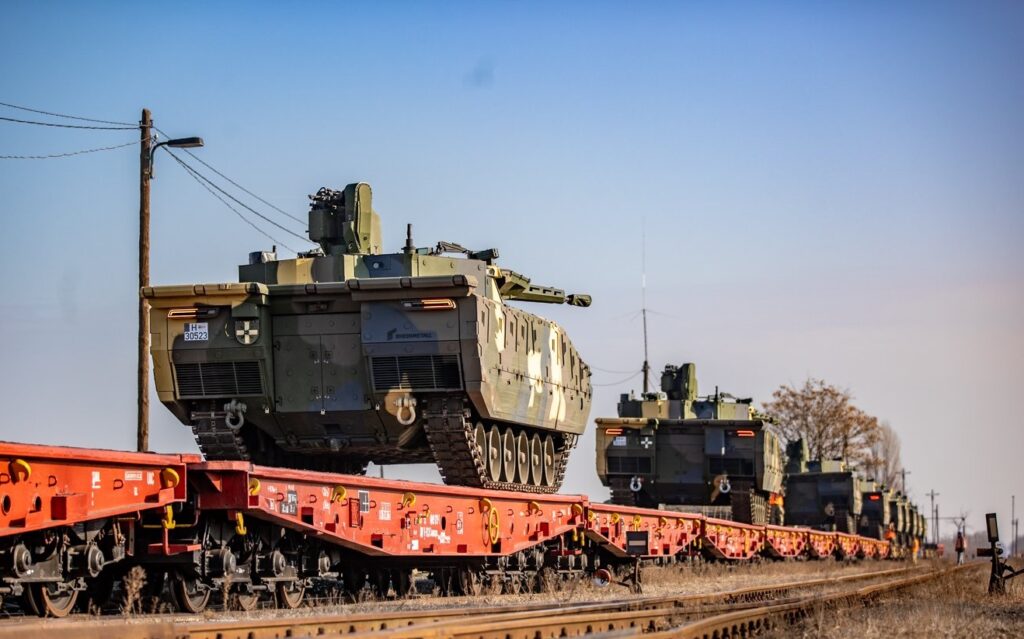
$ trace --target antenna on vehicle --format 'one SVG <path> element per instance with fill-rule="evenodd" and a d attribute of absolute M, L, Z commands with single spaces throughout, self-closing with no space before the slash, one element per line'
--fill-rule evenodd
<path fill-rule="evenodd" d="M 644 352 L 644 358 L 642 370 L 643 376 L 643 391 L 645 394 L 649 392 L 649 376 L 650 370 L 648 356 L 648 341 L 647 320 L 646 297 L 646 245 L 645 220 L 642 220 L 642 308 L 643 330 Z"/>

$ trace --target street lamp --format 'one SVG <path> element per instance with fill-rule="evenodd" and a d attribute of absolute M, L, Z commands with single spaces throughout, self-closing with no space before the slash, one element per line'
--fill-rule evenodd
<path fill-rule="evenodd" d="M 149 356 L 150 326 L 148 304 L 146 300 L 141 294 L 142 289 L 149 286 L 150 230 L 150 182 L 153 177 L 153 161 L 156 150 L 161 147 L 176 148 L 195 148 L 204 146 L 202 138 L 198 137 L 176 138 L 153 144 L 151 112 L 147 109 L 143 109 L 140 124 L 140 204 L 139 261 L 138 339 L 137 420 L 137 450 L 141 452 L 149 449 L 149 425 L 148 421 L 149 405 Z"/>

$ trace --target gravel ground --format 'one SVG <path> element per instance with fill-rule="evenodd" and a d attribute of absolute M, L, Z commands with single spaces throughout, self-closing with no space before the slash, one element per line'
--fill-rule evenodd
<path fill-rule="evenodd" d="M 818 610 L 800 627 L 781 630 L 774 637 L 813 637 L 827 639 L 855 638 L 860 639 L 888 639 L 904 637 L 924 638 L 941 637 L 1024 637 L 1024 576 L 1007 583 L 1007 595 L 990 597 L 987 592 L 989 571 L 987 565 L 885 597 L 868 608 L 846 608 L 839 610 Z"/>

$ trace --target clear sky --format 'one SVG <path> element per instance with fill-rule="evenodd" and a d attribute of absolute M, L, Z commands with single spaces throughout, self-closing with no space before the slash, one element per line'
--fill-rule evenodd
<path fill-rule="evenodd" d="M 765 400 L 778 385 L 816 376 L 851 390 L 860 406 L 892 424 L 901 437 L 910 490 L 921 504 L 928 489 L 939 491 L 942 516 L 967 511 L 976 530 L 985 511 L 999 510 L 1007 535 L 1011 493 L 1024 499 L 1022 399 L 1024 336 L 1024 5 L 1018 2 L 684 3 L 54 3 L 7 1 L 0 15 L 0 101 L 63 113 L 132 123 L 149 106 L 159 127 L 172 136 L 201 135 L 208 145 L 196 154 L 270 202 L 304 219 L 307 193 L 360 180 L 372 183 L 389 250 L 399 249 L 407 221 L 421 246 L 445 239 L 478 248 L 499 246 L 503 263 L 542 282 L 594 295 L 593 308 L 536 309 L 563 324 L 595 372 L 594 416 L 614 414 L 618 394 L 639 386 L 628 374 L 640 366 L 641 224 L 646 224 L 652 365 L 696 361 L 701 385 Z M 0 390 L 2 439 L 124 448 L 134 446 L 137 153 L 132 147 L 62 159 L 0 161 Z M 249 251 L 270 245 L 161 154 L 153 187 L 153 282 L 231 281 Z M 0 121 L 0 155 L 50 154 L 131 142 L 138 132 L 54 129 Z M 571 461 L 565 489 L 605 497 L 593 470 L 593 437 L 587 436 Z M 190 449 L 188 431 L 155 403 L 152 443 L 159 450 Z M 47 119 L 0 107 L 0 117 Z M 437 478 L 431 469 L 414 468 L 409 477 Z M 285 244 L 299 242 L 269 227 Z"/>

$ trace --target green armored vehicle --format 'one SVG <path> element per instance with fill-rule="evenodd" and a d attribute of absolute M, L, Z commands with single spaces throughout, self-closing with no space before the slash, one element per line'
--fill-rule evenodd
<path fill-rule="evenodd" d="M 786 504 L 788 524 L 855 534 L 858 529 L 862 512 L 864 481 L 841 460 L 816 460 L 806 461 L 806 447 L 800 439 L 788 446 L 789 457 L 786 481 Z"/>
<path fill-rule="evenodd" d="M 891 501 L 892 491 L 877 482 L 868 480 L 864 485 L 862 492 L 862 512 L 859 527 L 859 535 L 882 540 L 886 538 L 885 534 L 891 520 Z"/>
<path fill-rule="evenodd" d="M 768 419 L 751 408 L 751 399 L 738 399 L 718 393 L 699 399 L 694 363 L 666 366 L 661 376 L 661 392 L 646 392 L 639 398 L 622 394 L 618 407 L 618 418 L 597 418 L 597 470 L 603 484 L 611 488 L 613 503 L 691 511 L 748 523 L 782 523 L 783 516 L 781 496 L 783 471 L 781 451 L 776 435 L 768 428 Z"/>
<path fill-rule="evenodd" d="M 379 216 L 372 210 L 370 185 L 359 183 L 338 191 L 322 189 L 310 199 L 309 238 L 320 246 L 293 259 L 277 259 L 275 252 L 255 252 L 239 270 L 239 283 L 147 287 L 141 292 L 151 305 L 152 353 L 159 399 L 191 430 L 207 459 L 251 460 L 262 464 L 351 473 L 365 473 L 366 463 L 436 462 L 447 484 L 554 493 L 562 481 L 568 454 L 585 428 L 591 402 L 590 370 L 559 325 L 506 303 L 516 301 L 590 306 L 590 298 L 531 283 L 527 277 L 496 265 L 497 250 L 472 251 L 444 241 L 431 249 L 415 247 L 409 230 L 403 251 L 382 254 Z"/>

